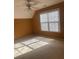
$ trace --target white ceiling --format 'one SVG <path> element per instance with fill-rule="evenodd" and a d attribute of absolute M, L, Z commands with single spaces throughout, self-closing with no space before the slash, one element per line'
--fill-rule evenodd
<path fill-rule="evenodd" d="M 35 5 L 31 6 L 33 7 L 32 10 L 33 11 L 28 10 L 26 6 L 25 5 L 25 0 L 14 0 L 14 18 L 32 18 L 36 9 L 37 10 L 53 5 L 61 2 L 64 0 L 31 0 L 33 1 Z"/>

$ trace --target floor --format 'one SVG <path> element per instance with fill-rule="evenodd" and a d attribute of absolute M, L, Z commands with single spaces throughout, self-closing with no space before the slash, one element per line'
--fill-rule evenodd
<path fill-rule="evenodd" d="M 62 41 L 49 38 L 42 37 L 38 36 L 34 37 L 32 37 L 20 39 L 15 41 L 14 50 L 14 55 L 15 59 L 64 59 L 64 42 Z"/>

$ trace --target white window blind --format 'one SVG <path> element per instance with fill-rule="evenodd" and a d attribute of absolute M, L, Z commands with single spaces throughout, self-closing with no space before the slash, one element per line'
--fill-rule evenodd
<path fill-rule="evenodd" d="M 55 10 L 53 10 L 53 11 L 40 14 L 40 21 L 41 27 L 41 31 L 46 31 L 55 32 L 59 32 L 60 30 L 60 22 L 59 13 L 59 9 Z"/>

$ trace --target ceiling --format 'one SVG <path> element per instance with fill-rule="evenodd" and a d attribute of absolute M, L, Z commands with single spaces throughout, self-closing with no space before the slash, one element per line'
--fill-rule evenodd
<path fill-rule="evenodd" d="M 31 10 L 27 10 L 29 9 L 25 6 L 25 0 L 14 0 L 14 18 L 32 18 L 36 10 L 38 10 L 52 5 L 62 2 L 64 0 L 31 0 L 35 3 L 31 3 L 35 5 L 31 6 L 33 7 L 31 12 Z"/>

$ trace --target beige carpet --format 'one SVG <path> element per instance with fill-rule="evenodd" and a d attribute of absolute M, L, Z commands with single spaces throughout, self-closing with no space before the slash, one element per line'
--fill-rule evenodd
<path fill-rule="evenodd" d="M 15 59 L 64 59 L 64 42 L 62 41 L 57 40 L 48 38 L 40 37 L 39 36 L 35 37 L 25 38 L 18 40 L 16 40 L 14 50 L 14 54 L 15 56 L 14 55 Z"/>

